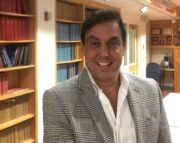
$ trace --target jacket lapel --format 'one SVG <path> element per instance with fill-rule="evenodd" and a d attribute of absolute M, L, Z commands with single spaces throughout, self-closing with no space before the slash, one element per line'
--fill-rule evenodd
<path fill-rule="evenodd" d="M 104 143 L 114 143 L 113 134 L 111 127 L 110 127 L 105 114 L 102 106 L 99 99 L 98 98 L 90 80 L 86 69 L 84 70 L 83 70 L 79 77 L 79 87 L 83 94 L 82 94 L 81 98 L 88 110 L 90 114 L 91 115 L 94 122 L 95 123 L 100 134 Z"/>
<path fill-rule="evenodd" d="M 142 91 L 140 86 L 142 86 L 143 85 L 135 84 L 134 85 L 134 81 L 137 81 L 130 78 L 132 77 L 130 77 L 128 93 L 128 101 L 129 105 L 133 120 L 134 120 L 134 123 L 136 131 L 137 143 L 145 143 L 146 141 L 146 135 L 145 137 L 146 127 L 143 125 L 147 125 L 145 123 L 146 119 L 145 121 L 144 110 L 144 106 L 143 97 L 141 91 Z"/>

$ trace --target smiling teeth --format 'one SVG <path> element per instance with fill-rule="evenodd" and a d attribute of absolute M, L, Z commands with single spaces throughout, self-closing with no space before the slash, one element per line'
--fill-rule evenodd
<path fill-rule="evenodd" d="M 100 63 L 98 64 L 104 66 L 109 65 L 109 63 Z"/>

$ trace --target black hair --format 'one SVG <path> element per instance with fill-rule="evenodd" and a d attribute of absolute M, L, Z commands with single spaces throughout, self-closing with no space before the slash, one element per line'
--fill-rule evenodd
<path fill-rule="evenodd" d="M 126 33 L 123 22 L 121 16 L 119 12 L 114 10 L 105 9 L 103 10 L 98 10 L 85 20 L 82 26 L 81 33 L 81 40 L 84 45 L 85 43 L 85 35 L 87 31 L 97 24 L 104 22 L 110 21 L 112 20 L 117 21 L 117 22 L 119 25 L 120 31 L 121 29 L 121 33 L 123 44 L 124 47 L 126 43 Z"/>

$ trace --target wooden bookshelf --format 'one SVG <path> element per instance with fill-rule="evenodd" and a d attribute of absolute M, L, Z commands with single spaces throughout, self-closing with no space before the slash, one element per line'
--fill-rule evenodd
<path fill-rule="evenodd" d="M 84 6 L 83 1 L 76 1 L 78 0 L 73 1 L 61 0 L 57 0 L 56 3 L 56 27 L 57 31 L 56 35 L 57 42 L 56 40 L 57 48 L 56 52 L 57 54 L 57 60 L 56 64 L 57 70 L 57 82 L 61 82 L 70 78 L 74 76 L 80 72 L 83 67 L 83 56 L 81 50 L 80 43 L 81 45 L 80 37 L 80 33 L 81 25 L 84 19 Z"/>
<path fill-rule="evenodd" d="M 28 120 L 32 119 L 34 116 L 33 114 L 27 114 L 29 115 L 25 115 L 13 120 L 6 122 L 2 124 L 0 124 L 0 131 L 8 128 L 21 123 Z"/>
<path fill-rule="evenodd" d="M 175 72 L 175 76 L 174 74 L 175 80 L 175 92 L 176 92 L 180 93 L 180 21 L 179 19 L 175 21 L 177 22 L 173 24 L 173 36 L 174 52 L 175 57 L 174 55 Z"/>
<path fill-rule="evenodd" d="M 1 40 L 0 43 L 1 44 L 14 44 L 18 43 L 16 44 L 21 43 L 34 43 L 36 41 L 32 40 L 24 40 L 14 41 L 10 41 L 6 40 L 6 41 Z"/>
<path fill-rule="evenodd" d="M 0 142 L 8 142 L 19 143 L 24 142 L 30 143 L 37 142 L 37 99 L 36 95 L 37 91 L 36 78 L 36 40 L 35 33 L 36 29 L 35 0 L 14 0 L 9 2 L 3 1 L 1 2 L 0 11 L 0 86 L 0 126 Z"/>
<path fill-rule="evenodd" d="M 17 17 L 34 17 L 34 15 L 26 14 L 21 14 L 9 12 L 0 12 L 0 15 L 10 16 Z"/>
<path fill-rule="evenodd" d="M 20 143 L 34 143 L 36 141 L 33 139 L 29 139 L 27 140 L 26 140 Z"/>
<path fill-rule="evenodd" d="M 167 80 L 165 81 L 171 82 L 174 90 L 176 92 L 180 92 L 180 83 L 179 74 L 180 68 L 178 60 L 180 43 L 180 21 L 178 20 L 177 19 L 176 23 L 172 23 L 171 20 L 153 20 L 155 21 L 150 21 L 150 58 L 152 62 L 155 62 L 161 64 L 162 68 L 163 66 L 164 55 L 169 55 L 171 60 L 171 62 L 168 68 L 163 68 L 164 69 L 163 70 L 168 73 L 165 75 L 169 76 L 167 75 L 169 74 L 171 77 L 171 79 L 167 77 Z"/>
<path fill-rule="evenodd" d="M 8 91 L 8 93 L 6 95 L 2 96 L 0 96 L 0 101 L 2 101 L 14 98 L 21 96 L 25 96 L 29 94 L 34 92 L 34 90 L 30 89 L 26 88 L 28 89 L 24 88 L 26 89 L 15 89 L 15 91 L 11 90 L 13 91 Z"/>
<path fill-rule="evenodd" d="M 2 68 L 1 67 L 0 72 L 5 72 L 10 71 L 21 70 L 30 68 L 34 68 L 36 66 L 34 65 L 27 65 L 25 66 L 16 66 L 12 67 Z"/>
<path fill-rule="evenodd" d="M 57 62 L 57 64 L 64 64 L 73 63 L 82 62 L 84 60 L 80 59 L 77 59 L 73 60 L 65 61 L 61 62 Z"/>

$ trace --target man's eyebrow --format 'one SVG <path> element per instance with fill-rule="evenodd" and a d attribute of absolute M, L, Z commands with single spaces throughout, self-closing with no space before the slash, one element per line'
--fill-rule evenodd
<path fill-rule="evenodd" d="M 109 41 L 116 40 L 121 41 L 120 38 L 120 37 L 115 36 L 111 38 L 107 41 Z"/>
<path fill-rule="evenodd" d="M 85 40 L 100 40 L 98 38 L 92 35 L 86 38 L 88 39 Z"/>

